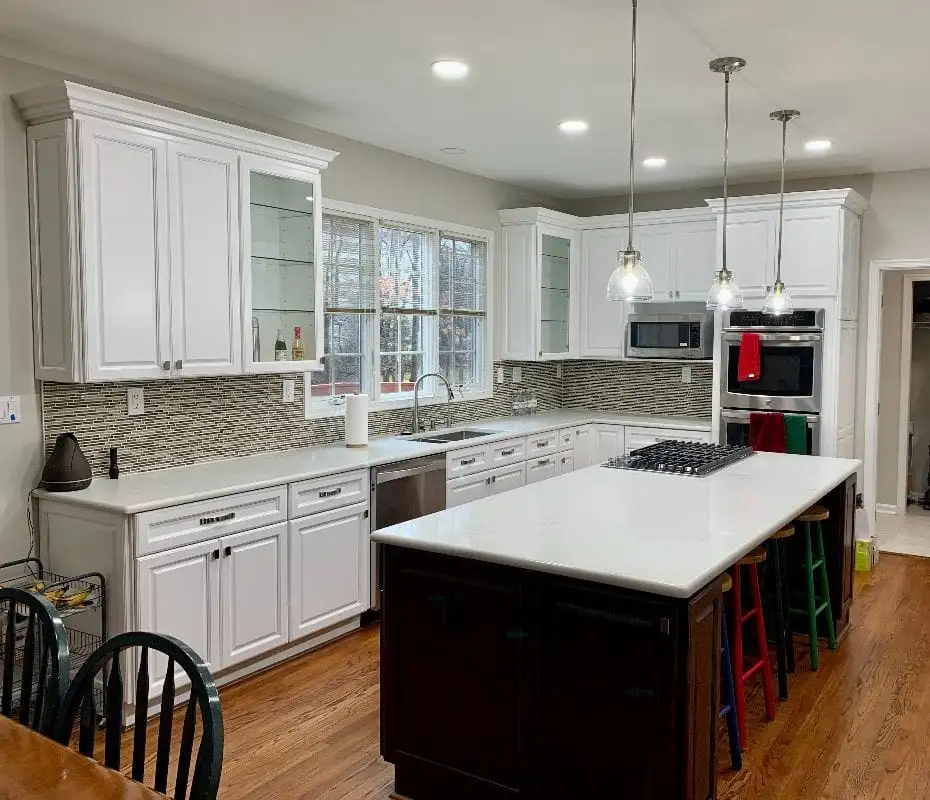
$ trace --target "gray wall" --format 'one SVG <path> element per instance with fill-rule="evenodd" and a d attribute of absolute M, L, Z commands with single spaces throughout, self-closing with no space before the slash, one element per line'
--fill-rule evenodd
<path fill-rule="evenodd" d="M 908 490 L 923 495 L 927 488 L 928 467 L 930 463 L 928 452 L 930 445 L 930 329 L 920 328 L 912 331 L 912 353 L 910 399 L 911 418 L 914 422 L 914 454 L 912 475 Z"/>
<path fill-rule="evenodd" d="M 24 126 L 9 94 L 70 77 L 107 88 L 172 104 L 335 150 L 341 153 L 324 175 L 323 186 L 327 197 L 498 231 L 497 209 L 529 205 L 557 206 L 551 198 L 419 160 L 227 104 L 210 97 L 192 95 L 177 87 L 155 83 L 142 77 L 108 71 L 64 57 L 42 54 L 43 63 L 54 63 L 54 70 L 0 56 L 0 394 L 22 395 L 23 422 L 0 428 L 0 559 L 23 556 L 27 548 L 26 495 L 38 483 L 43 459 L 38 389 L 33 377 L 25 140 Z"/>

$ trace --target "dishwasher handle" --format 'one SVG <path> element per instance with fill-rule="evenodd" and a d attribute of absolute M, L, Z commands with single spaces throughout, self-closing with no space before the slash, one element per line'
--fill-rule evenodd
<path fill-rule="evenodd" d="M 444 457 L 441 459 L 436 459 L 414 466 L 406 468 L 385 470 L 377 472 L 376 483 L 380 484 L 437 471 L 445 471 L 446 467 L 446 462 Z"/>

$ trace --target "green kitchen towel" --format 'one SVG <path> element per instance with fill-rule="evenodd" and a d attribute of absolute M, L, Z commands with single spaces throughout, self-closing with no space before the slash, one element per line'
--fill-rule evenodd
<path fill-rule="evenodd" d="M 795 454 L 808 455 L 807 428 L 807 421 L 804 416 L 793 414 L 784 414 L 784 422 L 786 438 L 786 452 L 790 454 Z"/>

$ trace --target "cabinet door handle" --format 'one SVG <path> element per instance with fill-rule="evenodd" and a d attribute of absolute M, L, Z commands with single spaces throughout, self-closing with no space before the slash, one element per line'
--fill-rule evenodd
<path fill-rule="evenodd" d="M 496 483 L 496 476 L 491 476 L 490 481 L 492 484 Z"/>
<path fill-rule="evenodd" d="M 502 456 L 510 456 L 514 454 L 515 450 L 514 448 L 509 448 L 511 449 L 502 450 L 501 453 Z"/>
<path fill-rule="evenodd" d="M 540 466 L 546 466 L 550 464 L 552 462 L 548 459 L 544 459 L 537 461 L 537 465 Z"/>
<path fill-rule="evenodd" d="M 224 557 L 228 557 L 232 555 L 232 551 L 231 546 L 226 546 L 224 549 Z"/>
<path fill-rule="evenodd" d="M 180 358 L 175 361 L 175 369 L 180 371 L 183 367 L 183 362 Z"/>
<path fill-rule="evenodd" d="M 549 446 L 550 442 L 549 440 L 546 440 L 542 441 L 536 442 L 536 446 L 537 448 L 541 448 Z"/>
<path fill-rule="evenodd" d="M 319 490 L 319 495 L 320 499 L 334 497 L 340 495 L 342 491 L 342 487 L 340 487 L 330 490 Z"/>
<path fill-rule="evenodd" d="M 541 349 L 538 354 L 539 357 L 541 358 L 543 356 L 543 352 Z"/>
<path fill-rule="evenodd" d="M 214 551 L 213 549 L 211 556 L 212 560 L 218 560 L 220 556 L 220 553 L 219 549 L 215 549 Z"/>
<path fill-rule="evenodd" d="M 463 459 L 459 462 L 461 466 L 465 466 L 474 464 L 477 460 L 476 457 L 471 457 L 473 458 Z"/>
<path fill-rule="evenodd" d="M 236 512 L 228 512 L 228 513 L 220 516 L 212 517 L 205 517 L 200 519 L 199 523 L 201 526 L 233 520 L 236 516 Z"/>
<path fill-rule="evenodd" d="M 164 371 L 169 371 L 171 367 L 170 361 L 168 360 L 164 360 L 166 361 L 163 361 L 162 367 Z"/>
<path fill-rule="evenodd" d="M 490 485 L 492 481 L 491 477 L 489 477 L 485 479 L 485 481 L 486 485 Z"/>

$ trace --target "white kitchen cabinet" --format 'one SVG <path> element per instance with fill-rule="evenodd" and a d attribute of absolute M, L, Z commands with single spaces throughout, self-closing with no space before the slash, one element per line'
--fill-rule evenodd
<path fill-rule="evenodd" d="M 858 313 L 859 283 L 859 265 L 861 217 L 845 208 L 842 215 L 843 227 L 843 249 L 842 264 L 843 274 L 841 280 L 841 320 L 857 321 Z"/>
<path fill-rule="evenodd" d="M 842 238 L 839 234 L 840 228 L 841 209 L 835 208 L 813 208 L 787 209 L 784 217 L 782 277 L 793 296 L 836 296 L 840 278 L 839 266 L 841 257 Z M 773 285 L 775 278 L 774 270 L 777 258 L 772 260 L 772 272 L 767 276 L 766 285 Z"/>
<path fill-rule="evenodd" d="M 595 463 L 596 457 L 596 449 L 594 427 L 589 424 L 574 427 L 573 465 L 576 470 L 590 466 Z"/>
<path fill-rule="evenodd" d="M 27 152 L 33 280 L 35 372 L 37 379 L 70 382 L 130 380 L 295 370 L 267 358 L 264 349 L 273 352 L 278 326 L 286 330 L 289 354 L 295 325 L 302 327 L 306 354 L 300 368 L 313 368 L 321 349 L 322 295 L 316 272 L 320 242 L 320 173 L 337 154 L 323 149 L 67 82 L 18 94 L 15 99 L 27 124 Z M 240 212 L 240 201 L 251 210 L 257 175 L 291 182 L 289 194 L 311 209 L 302 216 L 292 203 L 267 213 L 279 219 L 262 227 L 259 243 L 252 235 L 252 215 Z M 269 297 L 285 296 L 268 315 L 251 306 L 256 255 L 266 258 Z M 276 252 L 262 251 L 258 244 L 272 248 L 278 231 Z M 251 304 L 243 310 L 242 296 Z"/>
<path fill-rule="evenodd" d="M 367 502 L 316 514 L 289 522 L 290 598 L 290 640 L 294 640 L 357 616 L 368 607 L 371 590 L 370 573 L 369 512 Z"/>
<path fill-rule="evenodd" d="M 208 667 L 214 672 L 222 666 L 222 656 L 220 618 L 221 610 L 220 539 L 203 542 L 136 559 L 135 572 L 137 607 L 134 629 L 170 635 L 182 640 L 204 659 Z M 150 697 L 160 695 L 167 666 L 167 657 L 153 652 L 150 658 Z M 178 669 L 175 675 L 176 685 L 184 685 L 188 681 L 183 670 Z"/>
<path fill-rule="evenodd" d="M 169 142 L 168 147 L 168 207 L 170 211 L 171 309 L 171 356 L 176 374 L 184 376 L 235 374 L 241 370 L 241 343 L 238 181 L 235 151 L 198 142 Z"/>
<path fill-rule="evenodd" d="M 559 474 L 559 463 L 558 454 L 538 458 L 526 461 L 526 483 L 531 484 L 552 478 Z"/>
<path fill-rule="evenodd" d="M 627 455 L 634 450 L 664 441 L 674 440 L 674 441 L 711 442 L 711 432 L 643 427 L 633 427 L 627 426 L 625 430 L 624 439 L 624 450 Z"/>
<path fill-rule="evenodd" d="M 446 502 L 446 508 L 451 508 L 469 503 L 488 496 L 490 476 L 487 472 L 483 472 L 447 481 Z"/>
<path fill-rule="evenodd" d="M 713 218 L 704 220 L 680 222 L 676 224 L 676 235 L 674 261 L 675 287 L 675 300 L 683 302 L 705 302 L 707 293 L 717 270 L 716 222 Z"/>
<path fill-rule="evenodd" d="M 669 224 L 645 225 L 636 225 L 634 219 L 634 232 L 633 241 L 635 249 L 640 251 L 645 266 L 653 282 L 654 301 L 674 301 L 676 284 L 673 261 L 676 247 L 674 226 Z"/>
<path fill-rule="evenodd" d="M 584 358 L 622 358 L 624 350 L 625 321 L 628 310 L 627 304 L 609 301 L 607 297 L 607 287 L 610 276 L 616 267 L 618 252 L 626 247 L 626 228 L 622 227 L 582 230 L 582 283 L 580 356 Z"/>
<path fill-rule="evenodd" d="M 557 455 L 559 474 L 566 474 L 574 471 L 574 456 L 572 452 L 562 452 Z"/>
<path fill-rule="evenodd" d="M 228 536 L 220 540 L 221 556 L 221 574 L 222 666 L 227 667 L 284 645 L 288 640 L 288 563 L 287 552 L 288 536 L 287 523 L 281 523 Z"/>
<path fill-rule="evenodd" d="M 490 482 L 488 486 L 487 495 L 493 495 L 499 494 L 524 486 L 526 481 L 526 468 L 524 463 L 520 462 L 492 470 L 489 474 Z"/>
<path fill-rule="evenodd" d="M 775 224 L 778 216 L 772 211 L 754 211 L 737 214 L 730 214 L 727 229 L 727 264 L 745 299 L 764 298 L 767 292 L 767 286 L 771 285 L 776 248 L 776 233 Z M 718 233 L 718 254 L 717 263 L 722 265 L 722 233 Z"/>
<path fill-rule="evenodd" d="M 853 321 L 842 321 L 840 329 L 838 380 L 836 410 L 836 447 L 835 458 L 854 458 L 855 428 L 856 364 L 857 356 L 857 324 Z"/>
<path fill-rule="evenodd" d="M 605 463 L 608 459 L 623 457 L 625 450 L 625 431 L 624 426 L 620 425 L 598 423 L 593 425 L 595 463 Z"/>
<path fill-rule="evenodd" d="M 575 218 L 538 208 L 505 210 L 501 212 L 503 262 L 499 287 L 500 291 L 502 358 L 521 360 L 554 360 L 576 357 L 579 351 L 580 239 Z"/>

